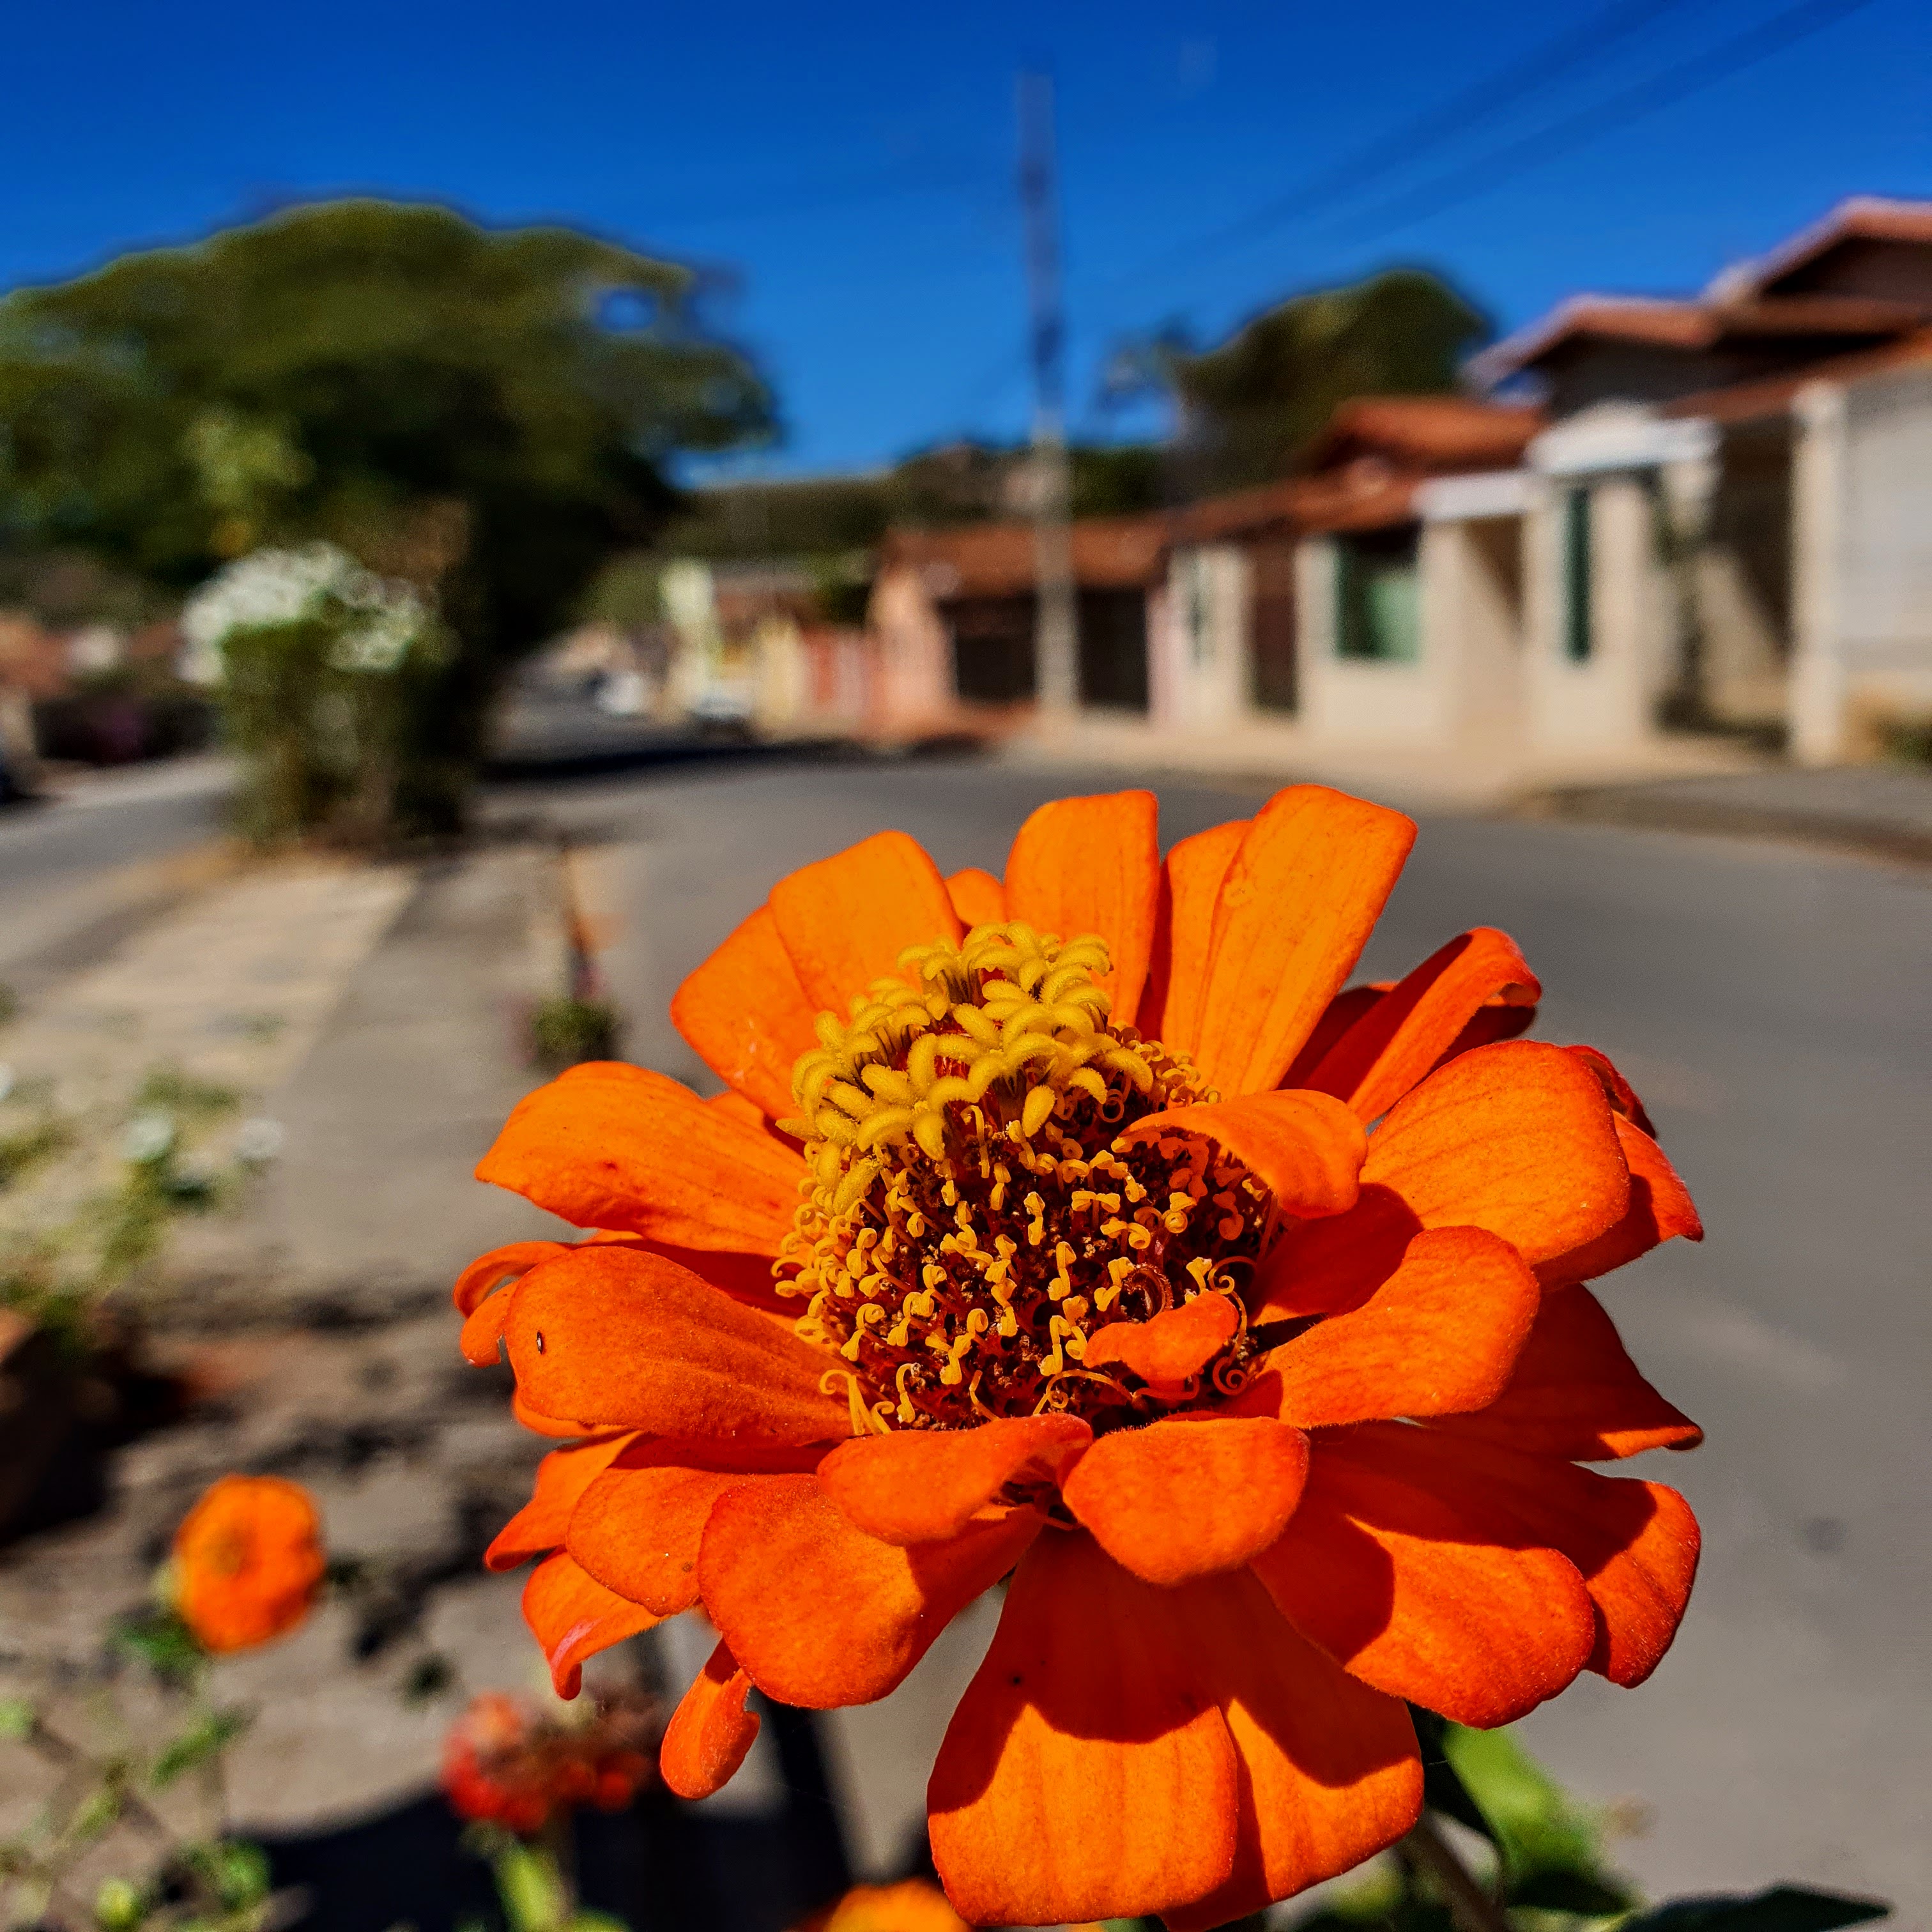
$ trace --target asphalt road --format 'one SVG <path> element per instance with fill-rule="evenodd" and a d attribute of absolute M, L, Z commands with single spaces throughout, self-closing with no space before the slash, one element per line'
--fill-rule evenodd
<path fill-rule="evenodd" d="M 1589 1678 L 1524 1725 L 1526 1738 L 1579 1792 L 1618 1810 L 1618 1857 L 1655 1894 L 1804 1880 L 1895 1899 L 1906 1924 L 1932 1922 L 1932 1747 L 1926 1720 L 1928 1386 L 1932 1386 L 1926 1174 L 1932 1109 L 1932 873 L 1748 842 L 1557 824 L 1432 818 L 1366 956 L 1364 977 L 1396 975 L 1456 930 L 1494 923 L 1517 938 L 1546 987 L 1539 1036 L 1595 1044 L 1613 1055 L 1644 1096 L 1708 1223 L 1704 1245 L 1671 1244 L 1601 1288 L 1640 1364 L 1709 1432 L 1700 1452 L 1644 1459 L 1690 1497 L 1706 1532 L 1702 1574 L 1680 1640 L 1648 1684 L 1633 1694 Z M 633 1018 L 629 1056 L 691 1077 L 701 1072 L 662 1016 L 677 981 L 790 867 L 889 825 L 921 837 L 943 867 L 1000 866 L 1012 832 L 1036 802 L 1093 781 L 943 764 L 747 771 L 524 791 L 515 802 L 610 845 L 594 868 L 620 928 L 608 962 L 613 992 Z M 1251 809 L 1256 793 L 1162 786 L 1164 840 Z M 902 1738 L 899 1777 L 916 1792 L 918 1740 Z"/>
<path fill-rule="evenodd" d="M 1648 1685 L 1629 1694 L 1588 1678 L 1524 1725 L 1526 1739 L 1576 1790 L 1618 1810 L 1617 1857 L 1654 1894 L 1805 1880 L 1894 1899 L 1904 1925 L 1932 1924 L 1932 1728 L 1926 1724 L 1928 1327 L 1928 1126 L 1932 1124 L 1932 872 L 1744 841 L 1566 824 L 1431 818 L 1363 965 L 1365 977 L 1396 975 L 1453 933 L 1480 922 L 1511 932 L 1545 982 L 1540 1036 L 1593 1042 L 1615 1057 L 1647 1101 L 1710 1230 L 1701 1249 L 1675 1243 L 1605 1283 L 1602 1294 L 1646 1372 L 1709 1431 L 1696 1454 L 1647 1459 L 1691 1498 L 1706 1529 L 1705 1565 L 1682 1636 Z M 691 1078 L 701 1072 L 664 1018 L 674 986 L 785 870 L 887 825 L 920 836 L 944 867 L 1000 864 L 1012 832 L 1036 802 L 1094 781 L 967 763 L 819 765 L 769 762 L 501 788 L 488 818 L 572 831 L 594 852 L 587 871 L 616 928 L 605 962 L 613 993 L 630 1017 L 629 1057 Z M 0 977 L 10 941 L 60 895 L 207 838 L 214 806 L 189 793 L 0 818 Z M 916 1806 L 948 1687 L 933 1676 L 844 1732 L 886 1838 L 892 1802 Z M 1252 808 L 1256 788 L 1162 787 L 1167 840 Z M 970 1666 L 956 1645 L 939 1662 L 956 1676 Z"/>
<path fill-rule="evenodd" d="M 190 856 L 205 852 L 224 835 L 225 801 L 232 783 L 232 767 L 221 758 L 199 757 L 86 776 L 52 797 L 0 806 L 0 976 L 28 994 L 47 978 L 96 957 L 130 926 L 170 902 L 194 880 Z"/>

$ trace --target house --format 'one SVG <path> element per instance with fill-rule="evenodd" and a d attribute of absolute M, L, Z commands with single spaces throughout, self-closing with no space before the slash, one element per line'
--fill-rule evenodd
<path fill-rule="evenodd" d="M 1413 562 L 1412 500 L 1419 482 L 1474 464 L 1516 459 L 1540 418 L 1536 411 L 1450 397 L 1367 398 L 1344 406 L 1322 442 L 1315 473 L 1164 512 L 1076 521 L 1070 543 L 1077 596 L 1079 702 L 1088 712 L 1140 718 L 1159 729 L 1209 731 L 1255 712 L 1292 716 L 1303 700 L 1300 573 L 1310 568 L 1312 541 L 1365 560 L 1365 584 L 1386 554 Z M 890 533 L 880 552 L 870 621 L 888 662 L 918 665 L 925 676 L 912 710 L 932 714 L 952 701 L 982 718 L 1022 711 L 1034 695 L 1035 537 L 1030 524 L 1004 523 Z M 1310 673 L 1310 698 L 1318 714 L 1347 704 L 1348 672 L 1331 674 L 1324 663 Z M 1367 592 L 1378 620 L 1390 602 L 1379 590 Z M 1384 643 L 1365 634 L 1360 649 L 1372 656 Z"/>
<path fill-rule="evenodd" d="M 925 688 L 905 700 L 915 709 L 940 709 L 954 700 L 969 710 L 994 711 L 1030 704 L 1035 693 L 1035 536 L 1030 523 L 1003 522 L 888 533 L 880 553 L 872 599 L 872 626 L 885 642 L 889 680 L 895 664 L 916 664 Z M 1147 713 L 1152 701 L 1149 640 L 1162 620 L 1159 595 L 1165 582 L 1169 521 L 1160 514 L 1079 520 L 1072 526 L 1070 554 L 1076 591 L 1078 698 L 1082 706 Z"/>
<path fill-rule="evenodd" d="M 1868 749 L 1886 718 L 1932 712 L 1932 204 L 1853 199 L 1756 262 L 1727 270 L 1696 301 L 1666 303 L 1582 298 L 1478 357 L 1471 373 L 1500 392 L 1532 389 L 1551 414 L 1520 472 L 1528 632 L 1527 730 L 1546 747 L 1636 748 L 1670 726 L 1736 728 L 1781 738 L 1801 760 L 1829 763 Z"/>
<path fill-rule="evenodd" d="M 1071 538 L 1081 617 L 1081 704 L 1089 723 L 1140 722 L 1123 755 L 1233 741 L 1280 763 L 1348 753 L 1436 757 L 1498 772 L 1656 769 L 1690 732 L 1785 742 L 1800 759 L 1827 763 L 1866 749 L 1886 720 L 1932 715 L 1932 204 L 1857 200 L 1690 299 L 1578 297 L 1478 357 L 1468 374 L 1483 394 L 1361 398 L 1342 404 L 1292 478 L 1155 515 L 1076 522 Z M 1022 712 L 1033 694 L 1034 536 L 1024 524 L 892 533 L 882 554 L 871 623 L 886 659 L 904 663 L 917 709 Z"/>

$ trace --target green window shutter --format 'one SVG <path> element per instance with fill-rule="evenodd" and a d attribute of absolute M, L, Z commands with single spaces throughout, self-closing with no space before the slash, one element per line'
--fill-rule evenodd
<path fill-rule="evenodd" d="M 1591 493 L 1586 486 L 1569 489 L 1564 499 L 1563 530 L 1564 638 L 1564 652 L 1570 662 L 1580 664 L 1589 661 L 1593 651 Z"/>
<path fill-rule="evenodd" d="M 1346 658 L 1390 662 L 1414 662 L 1420 656 L 1420 589 L 1418 533 L 1412 529 L 1341 537 L 1336 540 L 1336 655 Z"/>

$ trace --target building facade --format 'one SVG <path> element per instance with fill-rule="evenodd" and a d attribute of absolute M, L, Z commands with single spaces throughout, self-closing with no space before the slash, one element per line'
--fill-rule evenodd
<path fill-rule="evenodd" d="M 1375 398 L 1343 404 L 1297 477 L 1160 515 L 1077 523 L 1082 706 L 1094 716 L 1138 719 L 1172 738 L 1273 729 L 1285 757 L 1339 750 L 1435 754 L 1542 768 L 1636 765 L 1666 739 L 1690 730 L 1787 746 L 1797 758 L 1827 763 L 1868 752 L 1890 722 L 1932 716 L 1932 205 L 1859 200 L 1684 302 L 1582 297 L 1485 353 L 1470 371 L 1486 397 Z M 916 660 L 927 679 L 909 710 L 1020 718 L 1032 696 L 1033 536 L 1018 524 L 894 536 L 882 560 L 872 617 L 883 650 Z"/>

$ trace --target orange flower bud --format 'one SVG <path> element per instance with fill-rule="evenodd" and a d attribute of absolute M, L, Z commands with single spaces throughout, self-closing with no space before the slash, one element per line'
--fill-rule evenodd
<path fill-rule="evenodd" d="M 214 1483 L 190 1510 L 176 1533 L 173 1547 L 175 1603 L 182 1618 L 206 1649 L 220 1654 L 265 1643 L 298 1627 L 305 1618 L 326 1570 L 318 1512 L 310 1495 L 299 1485 L 276 1478 L 230 1475 Z"/>

